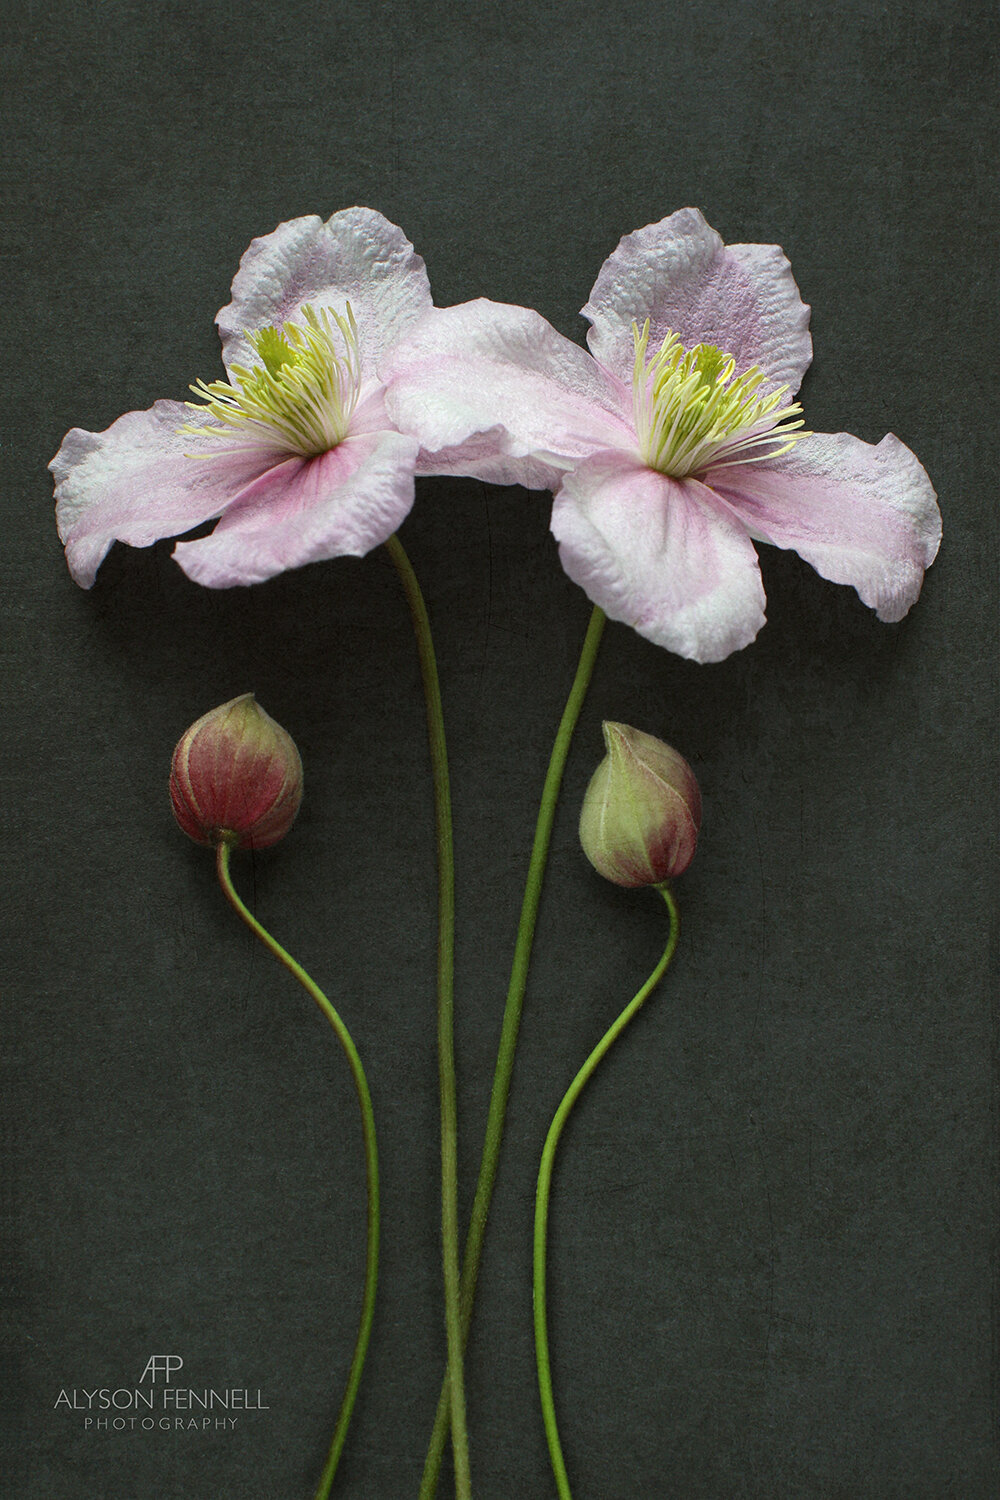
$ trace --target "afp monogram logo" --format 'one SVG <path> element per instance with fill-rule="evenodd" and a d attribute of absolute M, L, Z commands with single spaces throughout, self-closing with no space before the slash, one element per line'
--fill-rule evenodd
<path fill-rule="evenodd" d="M 194 1431 L 234 1431 L 247 1414 L 258 1414 L 271 1409 L 259 1388 L 252 1390 L 245 1386 L 203 1387 L 199 1389 L 175 1384 L 175 1378 L 184 1367 L 184 1357 L 174 1354 L 150 1354 L 136 1384 L 130 1387 L 121 1386 L 75 1387 L 61 1389 L 52 1409 L 81 1414 L 84 1431 L 123 1433 Z"/>
<path fill-rule="evenodd" d="M 155 1383 L 158 1372 L 162 1372 L 167 1383 L 171 1381 L 173 1372 L 183 1367 L 183 1358 L 173 1355 L 151 1355 L 140 1379 L 140 1383 L 148 1378 Z"/>

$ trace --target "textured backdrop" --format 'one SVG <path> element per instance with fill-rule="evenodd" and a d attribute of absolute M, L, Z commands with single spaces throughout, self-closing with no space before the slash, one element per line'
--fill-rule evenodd
<path fill-rule="evenodd" d="M 534 1175 L 547 1121 L 578 1063 L 657 958 L 664 933 L 659 902 L 604 886 L 578 853 L 575 816 L 609 716 L 667 737 L 693 762 L 706 797 L 702 847 L 680 886 L 683 942 L 670 978 L 593 1082 L 566 1135 L 555 1184 L 550 1265 L 553 1352 L 565 1449 L 579 1499 L 989 1500 L 1000 1484 L 991 1394 L 992 1094 L 987 934 L 997 864 L 992 836 L 996 372 L 995 11 L 977 0 L 679 3 L 386 3 L 79 6 L 23 0 L 13 27 L 2 152 L 7 185 L 3 523 L 10 604 L 6 607 L 7 1235 L 11 1303 L 4 1495 L 28 1500 L 308 1500 L 326 1447 L 356 1322 L 362 1263 L 363 1165 L 349 1075 L 320 1017 L 235 921 L 215 886 L 210 858 L 175 831 L 165 798 L 169 755 L 180 732 L 209 706 L 250 688 L 299 741 L 308 797 L 287 842 L 234 868 L 247 900 L 343 1007 L 369 1068 L 381 1132 L 386 1226 L 376 1336 L 338 1485 L 343 1500 L 415 1497 L 444 1355 L 438 1256 L 432 814 L 422 706 L 409 620 L 384 557 L 316 565 L 249 590 L 201 591 L 158 547 L 113 551 L 89 595 L 70 583 L 53 529 L 47 463 L 70 425 L 95 429 L 220 370 L 212 321 L 247 242 L 289 217 L 367 203 L 402 225 L 424 257 L 440 305 L 482 295 L 535 306 L 570 337 L 599 266 L 623 233 L 693 203 L 729 241 L 781 242 L 812 312 L 816 359 L 802 392 L 810 427 L 876 440 L 891 429 L 917 452 L 938 486 L 946 541 L 912 615 L 891 628 L 791 555 L 764 549 L 769 623 L 755 644 L 718 666 L 695 667 L 611 625 L 571 758 L 544 902 L 467 1377 L 477 1500 L 546 1500 L 553 1492 L 537 1406 L 530 1324 L 530 1228 Z M 588 617 L 587 599 L 561 574 L 541 493 L 424 480 L 402 535 L 424 585 L 436 631 L 453 763 L 459 885 L 458 1016 L 463 1206 L 471 1193 L 526 860 L 545 761 Z M 259 1388 L 267 1405 L 226 1432 L 96 1432 L 55 1401 L 63 1388 L 134 1387 L 150 1353 L 181 1354 L 188 1385 Z"/>

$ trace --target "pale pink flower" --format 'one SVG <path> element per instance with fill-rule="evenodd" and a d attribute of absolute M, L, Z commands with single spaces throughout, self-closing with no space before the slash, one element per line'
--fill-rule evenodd
<path fill-rule="evenodd" d="M 812 356 L 807 314 L 784 254 L 776 245 L 725 245 L 696 209 L 686 209 L 625 237 L 603 266 L 582 314 L 589 320 L 589 355 L 530 310 L 481 300 L 446 310 L 413 330 L 387 364 L 389 406 L 401 428 L 420 437 L 422 467 L 556 491 L 551 522 L 565 570 L 608 615 L 664 647 L 701 662 L 717 661 L 752 641 L 764 622 L 765 597 L 753 541 L 794 549 L 828 580 L 851 584 L 884 621 L 899 621 L 914 601 L 940 540 L 940 517 L 929 478 L 913 453 L 891 434 L 874 447 L 847 434 L 805 434 L 793 398 Z"/>
<path fill-rule="evenodd" d="M 343 555 L 361 556 L 393 534 L 412 507 L 418 442 L 399 431 L 385 408 L 383 366 L 395 343 L 433 307 L 426 269 L 401 230 L 370 208 L 350 208 L 323 222 L 315 215 L 289 221 L 249 246 L 232 285 L 232 300 L 217 316 L 228 380 L 197 385 L 195 403 L 160 400 L 150 410 L 127 413 L 101 434 L 73 428 L 50 466 L 56 479 L 57 522 L 73 578 L 88 588 L 114 539 L 140 547 L 222 517 L 210 536 L 179 544 L 173 555 L 192 580 L 213 587 L 254 583 L 311 561 Z"/>

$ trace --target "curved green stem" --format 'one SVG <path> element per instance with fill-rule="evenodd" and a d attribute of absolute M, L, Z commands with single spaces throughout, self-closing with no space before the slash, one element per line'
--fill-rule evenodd
<path fill-rule="evenodd" d="M 349 1064 L 360 1107 L 364 1140 L 368 1193 L 366 1270 L 359 1327 L 348 1379 L 330 1448 L 314 1500 L 327 1500 L 347 1434 L 361 1378 L 371 1333 L 377 1288 L 380 1219 L 378 1161 L 374 1117 L 368 1085 L 358 1052 L 347 1028 L 332 1004 L 307 973 L 270 934 L 246 907 L 233 886 L 229 869 L 230 845 L 224 840 L 217 846 L 217 875 L 228 901 L 251 931 L 307 991 L 332 1026 Z"/>
<path fill-rule="evenodd" d="M 672 895 L 665 885 L 659 889 L 669 909 L 670 929 L 663 955 L 649 978 L 601 1039 L 575 1077 L 557 1110 L 545 1141 L 538 1178 L 534 1230 L 533 1280 L 534 1324 L 539 1388 L 543 1418 L 553 1471 L 560 1500 L 572 1500 L 556 1422 L 548 1341 L 546 1307 L 546 1258 L 548 1213 L 554 1158 L 563 1129 L 580 1094 L 603 1057 L 634 1017 L 662 978 L 673 957 L 679 934 L 679 915 Z"/>
<path fill-rule="evenodd" d="M 461 1316 L 463 1347 L 468 1338 L 485 1232 L 496 1176 L 534 934 L 559 791 L 572 738 L 592 676 L 605 623 L 604 611 L 595 606 L 592 612 L 575 675 L 554 742 L 542 793 L 523 899 L 495 1069 L 484 1145 L 465 1249 L 461 1281 Z M 449 1416 L 449 1381 L 446 1377 L 439 1401 L 419 1494 L 420 1500 L 434 1500 L 447 1436 Z"/>
<path fill-rule="evenodd" d="M 457 1182 L 457 1093 L 454 1048 L 454 866 L 450 786 L 440 686 L 428 615 L 417 578 L 398 536 L 392 535 L 385 544 L 404 591 L 415 631 L 425 699 L 434 791 L 439 890 L 438 915 L 438 988 L 437 1021 L 441 1126 L 442 1245 L 449 1398 L 457 1500 L 472 1500 L 464 1386 Z"/>

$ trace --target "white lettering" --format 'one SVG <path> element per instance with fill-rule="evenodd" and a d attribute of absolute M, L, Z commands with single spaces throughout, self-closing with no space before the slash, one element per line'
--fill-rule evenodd
<path fill-rule="evenodd" d="M 148 1379 L 155 1384 L 157 1374 L 163 1374 L 165 1381 L 169 1384 L 174 1373 L 183 1367 L 183 1358 L 173 1355 L 150 1355 L 139 1382 Z"/>

